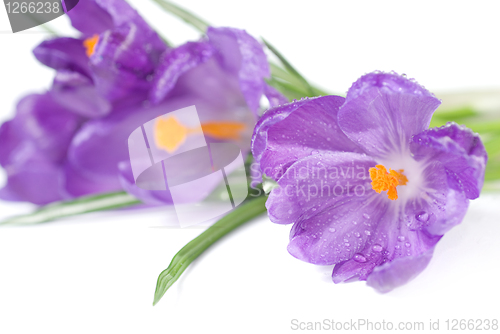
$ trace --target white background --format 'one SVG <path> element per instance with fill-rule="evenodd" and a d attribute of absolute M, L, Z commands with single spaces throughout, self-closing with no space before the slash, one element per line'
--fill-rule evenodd
<path fill-rule="evenodd" d="M 308 321 L 367 319 L 373 321 L 423 321 L 428 329 L 429 319 L 440 320 L 440 329 L 445 329 L 445 319 L 500 319 L 498 301 L 500 297 L 498 260 L 500 255 L 499 195 L 486 194 L 472 203 L 466 218 L 442 239 L 428 268 L 412 282 L 386 295 L 380 295 L 362 283 L 335 285 L 330 281 L 331 267 L 319 267 L 300 262 L 286 253 L 289 227 L 275 225 L 263 217 L 237 231 L 212 248 L 190 267 L 156 307 L 151 306 L 157 276 L 181 247 L 202 232 L 202 228 L 177 229 L 169 228 L 173 213 L 165 209 L 143 211 L 93 214 L 36 227 L 0 229 L 0 333 L 282 333 L 291 332 L 291 320 Z M 184 0 L 178 3 L 216 25 L 244 28 L 256 37 L 263 36 L 272 43 L 311 81 L 330 91 L 344 93 L 359 76 L 373 70 L 394 70 L 414 78 L 435 93 L 500 89 L 499 1 L 462 2 L 458 1 L 276 1 Z M 30 52 L 33 47 L 49 36 L 39 28 L 16 34 L 10 34 L 5 9 L 0 7 L 0 121 L 12 117 L 17 99 L 29 92 L 40 92 L 49 87 L 54 72 L 38 64 Z M 199 38 L 194 30 L 146 0 L 133 0 L 133 4 L 158 31 L 176 44 Z M 30 210 L 31 205 L 0 202 L 0 218 Z M 61 34 L 75 35 L 64 16 L 50 23 Z"/>

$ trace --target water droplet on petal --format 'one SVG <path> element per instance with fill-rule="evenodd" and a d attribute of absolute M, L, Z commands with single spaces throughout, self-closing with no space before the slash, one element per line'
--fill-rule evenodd
<path fill-rule="evenodd" d="M 368 230 L 366 230 L 364 231 L 365 235 L 370 236 L 371 234 L 372 233 Z"/>
<path fill-rule="evenodd" d="M 407 242 L 408 243 L 405 243 L 406 248 L 407 247 L 410 247 L 411 245 L 411 244 Z"/>
<path fill-rule="evenodd" d="M 333 233 L 337 230 L 334 228 L 329 228 L 329 231 Z"/>
<path fill-rule="evenodd" d="M 376 252 L 380 252 L 384 249 L 383 248 L 381 245 L 377 244 L 374 244 L 376 245 L 373 245 L 372 249 L 374 249 L 372 250 Z"/>
<path fill-rule="evenodd" d="M 357 262 L 363 263 L 367 261 L 365 257 L 361 254 L 355 254 L 354 256 L 354 260 Z"/>
<path fill-rule="evenodd" d="M 405 237 L 403 236 L 398 236 L 397 240 L 398 238 L 398 241 L 402 242 L 405 241 Z"/>
<path fill-rule="evenodd" d="M 423 211 L 419 213 L 415 216 L 418 221 L 421 222 L 425 223 L 426 222 L 429 220 L 429 214 L 427 212 Z"/>

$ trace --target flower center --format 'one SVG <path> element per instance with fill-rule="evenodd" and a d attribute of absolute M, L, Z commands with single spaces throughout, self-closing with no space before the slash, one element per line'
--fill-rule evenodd
<path fill-rule="evenodd" d="M 381 193 L 383 191 L 388 191 L 387 194 L 389 199 L 394 200 L 398 198 L 396 186 L 400 185 L 405 185 L 408 181 L 407 177 L 403 174 L 404 170 L 400 170 L 396 171 L 391 169 L 390 168 L 388 173 L 384 165 L 375 165 L 377 166 L 369 169 L 370 177 L 372 181 L 371 186 L 377 193 Z"/>
<path fill-rule="evenodd" d="M 99 36 L 96 34 L 91 37 L 84 40 L 83 43 L 84 46 L 86 50 L 86 55 L 89 57 L 94 53 L 96 44 L 97 44 L 99 40 Z"/>
<path fill-rule="evenodd" d="M 164 149 L 168 152 L 172 153 L 177 150 L 180 145 L 185 142 L 188 135 L 196 133 L 202 133 L 215 139 L 224 140 L 238 140 L 240 136 L 240 132 L 245 129 L 245 124 L 238 122 L 208 122 L 201 124 L 201 128 L 190 128 L 184 125 L 174 116 L 170 116 L 167 118 L 161 118 L 156 121 L 154 133 L 155 133 L 155 140 L 157 147 Z"/>

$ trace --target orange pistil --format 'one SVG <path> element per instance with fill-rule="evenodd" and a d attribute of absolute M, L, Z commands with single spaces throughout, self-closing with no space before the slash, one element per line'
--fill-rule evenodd
<path fill-rule="evenodd" d="M 222 139 L 239 140 L 240 132 L 245 129 L 245 125 L 243 123 L 235 122 L 208 122 L 202 124 L 202 129 L 205 134 L 213 138 L 218 139 Z"/>
<path fill-rule="evenodd" d="M 407 177 L 403 174 L 404 170 L 395 171 L 395 170 L 390 169 L 388 173 L 384 165 L 376 165 L 376 167 L 369 169 L 370 177 L 372 181 L 371 186 L 377 193 L 381 193 L 383 191 L 387 191 L 388 198 L 395 201 L 398 197 L 396 187 L 399 185 L 405 185 L 408 181 Z"/>
<path fill-rule="evenodd" d="M 165 150 L 170 153 L 174 153 L 180 145 L 185 142 L 186 138 L 190 131 L 190 130 L 178 121 L 176 117 L 172 116 L 165 119 L 161 118 L 156 121 L 154 133 L 155 133 L 155 140 L 156 146 Z"/>
<path fill-rule="evenodd" d="M 83 43 L 84 46 L 86 50 L 86 55 L 89 57 L 94 53 L 96 44 L 97 44 L 99 40 L 99 36 L 96 34 L 91 37 L 84 40 Z"/>
<path fill-rule="evenodd" d="M 236 122 L 209 122 L 201 124 L 201 128 L 190 128 L 184 125 L 174 116 L 170 116 L 166 118 L 161 118 L 156 121 L 154 130 L 155 136 L 155 143 L 157 147 L 165 150 L 170 153 L 175 152 L 187 139 L 188 135 L 198 133 L 202 133 L 215 139 L 224 140 L 238 140 L 240 137 L 240 132 L 244 130 L 246 126 L 242 123 Z"/>

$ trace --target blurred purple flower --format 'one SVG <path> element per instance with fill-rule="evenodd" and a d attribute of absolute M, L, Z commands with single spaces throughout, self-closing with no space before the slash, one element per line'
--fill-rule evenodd
<path fill-rule="evenodd" d="M 452 122 L 440 128 L 428 129 L 431 118 L 440 101 L 414 81 L 399 75 L 375 72 L 361 77 L 349 90 L 346 97 L 328 96 L 302 100 L 268 110 L 259 121 L 254 131 L 252 150 L 264 173 L 278 182 L 279 187 L 272 190 L 266 204 L 271 221 L 280 224 L 293 224 L 288 249 L 292 256 L 317 265 L 334 265 L 333 281 L 337 283 L 354 279 L 367 280 L 368 284 L 381 292 L 386 292 L 411 280 L 423 270 L 429 262 L 436 244 L 449 229 L 460 223 L 467 210 L 469 199 L 478 198 L 483 182 L 487 155 L 479 136 Z"/>
<path fill-rule="evenodd" d="M 251 134 L 256 121 L 261 97 L 268 94 L 271 103 L 282 102 L 282 97 L 268 87 L 264 80 L 269 74 L 269 67 L 261 45 L 244 31 L 230 28 L 209 28 L 206 36 L 199 41 L 187 43 L 176 48 L 169 48 L 132 8 L 123 0 L 89 0 L 80 2 L 69 14 L 72 23 L 82 34 L 82 38 L 57 38 L 43 42 L 33 51 L 37 59 L 57 72 L 51 89 L 47 93 L 28 96 L 19 103 L 15 117 L 0 127 L 0 164 L 6 169 L 8 177 L 7 184 L 0 192 L 0 198 L 42 204 L 84 195 L 125 189 L 149 204 L 171 203 L 169 192 L 145 191 L 134 186 L 130 169 L 127 140 L 132 131 L 146 122 L 169 112 L 193 105 L 197 108 L 208 141 L 230 140 L 239 144 L 243 151 L 249 151 Z"/>

